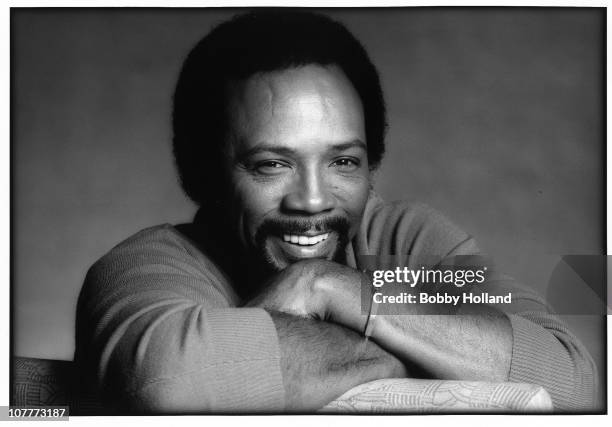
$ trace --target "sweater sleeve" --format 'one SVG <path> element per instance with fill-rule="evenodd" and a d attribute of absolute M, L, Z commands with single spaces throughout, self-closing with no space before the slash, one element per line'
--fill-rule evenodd
<path fill-rule="evenodd" d="M 280 366 L 280 352 L 276 330 L 268 313 L 259 308 L 235 308 L 235 296 L 223 274 L 205 256 L 189 247 L 169 225 L 143 231 L 113 249 L 89 270 L 79 298 L 77 310 L 77 359 L 83 359 L 103 398 L 121 411 L 179 413 L 255 411 L 277 411 L 284 409 L 284 391 Z"/>
<path fill-rule="evenodd" d="M 512 382 L 538 384 L 550 393 L 556 412 L 594 410 L 597 383 L 596 367 L 588 351 L 559 317 L 554 314 L 552 308 L 540 295 L 501 272 L 495 271 L 489 273 L 482 289 L 494 295 L 512 294 L 512 304 L 490 304 L 506 314 L 511 324 L 513 343 L 510 370 L 508 380 Z M 456 246 L 446 256 L 481 255 L 478 246 L 472 237 L 465 235 Z M 453 227 L 458 230 L 453 224 L 441 218 L 446 223 L 445 227 Z"/>
<path fill-rule="evenodd" d="M 508 316 L 512 329 L 513 341 L 509 381 L 537 384 L 545 388 L 550 394 L 557 411 L 593 411 L 597 382 L 596 367 L 587 350 L 560 319 L 553 314 L 548 304 L 537 294 L 504 274 L 496 273 L 487 276 L 486 291 L 495 294 L 506 294 L 512 291 L 512 304 L 500 304 L 494 305 Z M 377 255 L 398 254 L 408 254 L 412 268 L 435 265 L 436 261 L 441 264 L 454 265 L 452 258 L 456 256 L 482 255 L 475 240 L 438 212 L 422 204 L 402 202 L 385 203 L 375 198 L 368 211 L 368 220 L 364 226 L 365 239 L 360 242 L 360 249 Z"/>

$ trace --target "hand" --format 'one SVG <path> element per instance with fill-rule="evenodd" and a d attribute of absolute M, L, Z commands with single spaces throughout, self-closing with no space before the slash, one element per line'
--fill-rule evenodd
<path fill-rule="evenodd" d="M 263 308 L 269 311 L 276 311 L 302 317 L 309 317 L 319 319 L 324 319 L 328 317 L 327 302 L 318 285 L 318 279 L 325 274 L 326 268 L 322 263 L 335 264 L 330 262 L 318 260 L 303 260 L 290 265 L 271 279 L 263 288 L 262 292 L 246 304 L 246 306 Z"/>
<path fill-rule="evenodd" d="M 361 313 L 361 283 L 365 276 L 355 269 L 330 261 L 314 259 L 301 261 L 294 263 L 272 278 L 259 295 L 245 305 L 259 307 L 272 311 L 282 312 L 298 316 L 329 320 L 362 333 L 368 316 Z"/>
<path fill-rule="evenodd" d="M 326 320 L 342 325 L 362 334 L 368 319 L 371 298 L 370 293 L 370 280 L 367 275 L 357 270 L 340 264 L 322 260 L 318 265 L 317 281 L 316 286 L 320 293 L 324 295 L 326 303 Z M 362 289 L 366 289 L 369 294 L 362 299 Z"/>

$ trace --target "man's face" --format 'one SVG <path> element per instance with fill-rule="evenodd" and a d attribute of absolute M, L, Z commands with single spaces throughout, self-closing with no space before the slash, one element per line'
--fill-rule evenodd
<path fill-rule="evenodd" d="M 336 259 L 358 228 L 369 193 L 369 176 L 363 110 L 359 96 L 342 71 L 336 66 L 307 65 L 299 68 L 257 74 L 230 89 L 228 148 L 227 158 L 233 197 L 232 215 L 241 241 L 247 254 L 259 258 L 275 270 L 283 270 L 289 263 L 308 258 Z"/>

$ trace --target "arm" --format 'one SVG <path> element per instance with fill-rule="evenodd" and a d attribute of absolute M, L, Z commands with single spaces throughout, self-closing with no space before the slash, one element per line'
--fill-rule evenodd
<path fill-rule="evenodd" d="M 383 350 L 373 342 L 364 340 L 362 336 L 344 327 L 313 319 L 302 318 L 279 312 L 272 312 L 271 315 L 277 329 L 281 351 L 281 366 L 286 399 L 287 410 L 312 411 L 319 409 L 353 387 L 376 379 L 406 377 L 404 365 L 396 358 Z"/>
<path fill-rule="evenodd" d="M 525 289 L 508 277 L 499 274 L 486 284 L 487 291 L 504 294 L 512 291 L 513 304 L 497 306 L 481 305 L 466 306 L 456 315 L 421 314 L 417 315 L 380 315 L 376 317 L 372 337 L 382 348 L 392 353 L 405 363 L 412 363 L 424 370 L 429 377 L 443 379 L 520 382 L 540 385 L 550 393 L 556 410 L 594 410 L 596 368 L 588 352 L 557 316 L 553 315 L 544 301 L 533 292 Z M 358 331 L 363 331 L 367 318 L 357 307 L 360 300 L 358 285 L 360 272 L 347 269 L 344 276 L 349 280 L 338 280 L 336 272 L 321 281 L 328 302 L 327 309 L 332 320 Z M 346 268 L 334 265 L 331 269 Z"/>
<path fill-rule="evenodd" d="M 255 308 L 235 308 L 235 301 L 221 273 L 203 256 L 199 256 L 174 233 L 163 229 L 131 239 L 115 248 L 90 269 L 80 295 L 77 310 L 76 361 L 83 369 L 86 385 L 95 384 L 107 408 L 119 413 L 191 413 L 237 411 L 280 411 L 284 409 L 284 398 L 277 333 L 270 316 L 263 310 Z"/>
<path fill-rule="evenodd" d="M 371 343 L 361 353 L 348 351 L 360 340 L 353 332 L 341 327 L 267 311 L 256 307 L 233 308 L 236 303 L 221 274 L 210 261 L 167 230 L 138 236 L 115 248 L 90 269 L 79 298 L 77 313 L 76 360 L 85 370 L 85 382 L 97 385 L 105 399 L 121 412 L 186 413 L 238 411 L 276 411 L 313 408 L 321 402 L 321 406 L 361 381 L 399 375 L 404 371 L 400 363 Z M 299 387 L 294 378 L 300 378 L 305 388 Z"/>
<path fill-rule="evenodd" d="M 553 315 L 544 301 L 533 292 L 523 288 L 507 276 L 499 275 L 485 285 L 488 292 L 502 294 L 512 292 L 513 304 L 499 306 L 479 305 L 464 306 L 456 315 L 421 314 L 417 315 L 380 315 L 376 317 L 372 337 L 382 348 L 394 354 L 405 363 L 411 362 L 423 369 L 430 377 L 444 379 L 523 382 L 541 385 L 551 394 L 556 410 L 589 410 L 594 408 L 596 368 L 588 352 L 557 316 Z M 363 330 L 367 317 L 359 310 L 349 309 L 360 301 L 357 286 L 350 286 L 350 282 L 359 283 L 356 271 L 347 271 L 347 277 L 354 275 L 352 281 L 323 280 L 327 295 L 329 314 L 334 321 L 357 330 Z"/>
<path fill-rule="evenodd" d="M 596 385 L 596 368 L 588 352 L 580 342 L 551 310 L 541 298 L 532 291 L 526 290 L 511 278 L 500 275 L 496 277 L 489 277 L 487 286 L 499 293 L 513 292 L 512 305 L 505 304 L 493 307 L 507 318 L 511 331 L 511 345 L 508 381 L 533 383 L 544 387 L 552 397 L 556 410 L 593 410 Z M 356 241 L 355 255 L 369 254 L 382 256 L 381 262 L 391 258 L 396 265 L 422 266 L 433 266 L 442 262 L 444 258 L 459 255 L 477 255 L 482 254 L 473 239 L 438 212 L 424 205 L 404 202 L 385 203 L 373 196 L 370 209 L 366 212 L 362 227 L 363 231 Z M 444 329 L 431 328 L 434 334 L 445 334 Z M 429 317 L 434 320 L 433 316 L 402 316 L 407 317 Z M 361 261 L 357 260 L 356 267 L 361 268 Z M 376 322 L 384 317 L 378 315 Z M 385 348 L 384 344 L 379 340 L 380 345 Z"/>
<path fill-rule="evenodd" d="M 434 313 L 423 314 L 413 311 L 411 305 L 406 305 L 408 310 L 399 315 L 381 315 L 376 318 L 371 338 L 383 348 L 407 364 L 418 366 L 427 377 L 447 379 L 497 381 L 507 381 L 512 351 L 512 329 L 507 316 L 497 309 L 485 305 L 467 306 L 459 315 L 441 315 Z M 316 260 L 298 263 L 299 273 L 294 280 L 299 291 L 285 291 L 286 296 L 268 302 L 275 308 L 307 315 L 312 313 L 363 334 L 368 316 L 361 308 L 361 284 L 370 282 L 368 278 L 357 270 L 328 261 Z M 309 286 L 299 282 L 309 282 L 315 290 L 312 296 L 302 291 Z"/>
<path fill-rule="evenodd" d="M 371 338 L 402 360 L 409 361 L 417 365 L 431 378 L 496 382 L 508 381 L 512 351 L 512 330 L 508 318 L 498 310 L 481 306 L 471 310 L 469 314 L 447 315 L 383 315 L 376 318 Z"/>
<path fill-rule="evenodd" d="M 538 384 L 545 388 L 550 393 L 556 411 L 581 411 L 596 410 L 597 368 L 587 349 L 565 324 L 560 317 L 555 315 L 551 307 L 538 294 L 505 275 L 499 274 L 491 280 L 490 286 L 502 293 L 512 292 L 514 303 L 497 308 L 504 310 L 511 324 L 513 341 L 509 381 Z"/>
<path fill-rule="evenodd" d="M 264 308 L 271 314 L 278 332 L 281 355 L 281 362 L 288 409 L 297 410 L 318 409 L 356 385 L 377 379 L 406 376 L 404 365 L 394 356 L 381 349 L 377 344 L 367 340 L 360 334 L 343 326 L 323 321 L 327 295 L 318 286 L 318 279 L 320 260 L 295 262 L 270 279 L 261 292 L 245 305 L 249 307 L 257 307 Z"/>

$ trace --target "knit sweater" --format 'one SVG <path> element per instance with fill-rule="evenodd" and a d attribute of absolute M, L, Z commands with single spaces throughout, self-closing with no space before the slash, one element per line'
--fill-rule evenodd
<path fill-rule="evenodd" d="M 227 256 L 222 259 L 215 250 L 217 242 L 178 231 L 187 229 L 166 224 L 143 230 L 119 244 L 92 266 L 88 273 L 78 301 L 75 360 L 83 372 L 83 384 L 93 385 L 112 401 L 143 411 L 185 413 L 189 412 L 260 411 L 273 412 L 284 410 L 285 400 L 278 337 L 270 315 L 264 309 L 239 307 L 242 302 L 233 279 L 232 262 Z M 502 277 L 489 284 L 489 289 L 513 292 L 513 304 L 500 306 L 510 319 L 513 341 L 509 381 L 541 385 L 549 392 L 557 410 L 582 411 L 592 409 L 596 378 L 594 363 L 585 348 L 537 295 L 509 278 Z M 475 241 L 439 213 L 422 204 L 403 202 L 386 203 L 372 193 L 368 201 L 359 231 L 346 248 L 346 264 L 359 269 L 361 254 L 389 256 L 400 265 L 429 265 L 450 256 L 480 254 Z"/>

